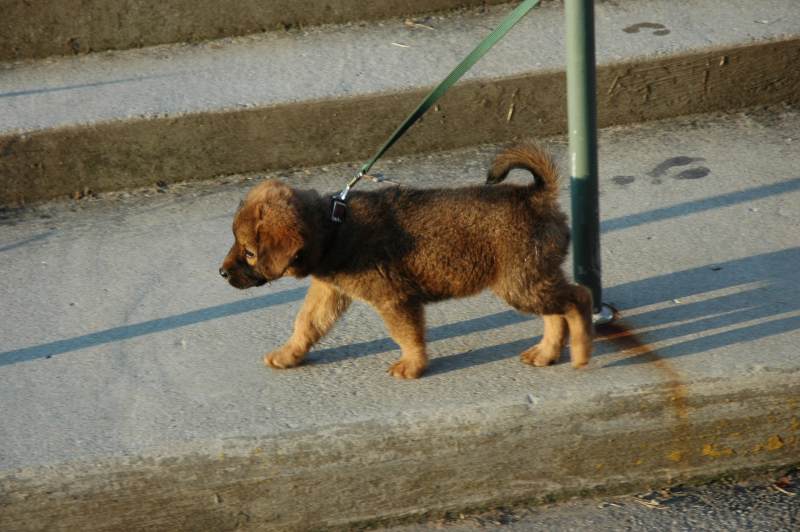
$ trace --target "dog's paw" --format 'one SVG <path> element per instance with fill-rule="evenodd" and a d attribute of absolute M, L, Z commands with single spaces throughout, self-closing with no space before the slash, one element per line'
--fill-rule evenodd
<path fill-rule="evenodd" d="M 588 365 L 588 360 L 572 360 L 571 364 L 573 368 L 578 369 L 586 368 Z"/>
<path fill-rule="evenodd" d="M 285 346 L 265 355 L 263 359 L 265 365 L 272 368 L 279 369 L 285 369 L 294 367 L 300 364 L 305 353 L 298 353 L 294 350 Z"/>
<path fill-rule="evenodd" d="M 540 344 L 539 344 L 520 354 L 520 357 L 523 362 L 537 367 L 542 367 L 550 365 L 556 362 L 560 356 L 560 350 L 555 348 L 548 348 Z"/>
<path fill-rule="evenodd" d="M 591 355 L 591 346 L 570 346 L 571 363 L 572 367 L 576 369 L 584 368 L 588 365 Z"/>
<path fill-rule="evenodd" d="M 401 359 L 395 363 L 389 368 L 388 373 L 394 377 L 404 379 L 415 379 L 421 376 L 425 369 L 425 364 L 420 363 L 410 360 Z"/>

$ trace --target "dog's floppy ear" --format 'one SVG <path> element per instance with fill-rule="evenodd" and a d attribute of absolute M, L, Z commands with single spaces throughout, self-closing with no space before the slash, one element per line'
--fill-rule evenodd
<path fill-rule="evenodd" d="M 256 226 L 257 252 L 257 267 L 266 278 L 273 279 L 281 277 L 291 265 L 304 245 L 304 239 L 301 232 L 301 221 L 297 212 L 290 204 L 280 205 L 269 205 L 262 203 L 258 205 Z"/>

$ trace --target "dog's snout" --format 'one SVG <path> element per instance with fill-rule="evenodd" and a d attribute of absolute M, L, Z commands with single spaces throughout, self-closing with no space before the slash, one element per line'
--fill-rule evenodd
<path fill-rule="evenodd" d="M 219 273 L 224 279 L 228 279 L 229 276 L 229 272 L 222 267 L 219 268 Z"/>

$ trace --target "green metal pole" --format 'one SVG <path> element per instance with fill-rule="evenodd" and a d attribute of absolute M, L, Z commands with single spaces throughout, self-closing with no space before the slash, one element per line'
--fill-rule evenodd
<path fill-rule="evenodd" d="M 593 0 L 566 0 L 567 66 L 568 119 L 571 183 L 572 240 L 573 244 L 573 271 L 576 282 L 588 287 L 592 292 L 594 304 L 595 321 L 605 321 L 602 301 L 599 220 L 597 139 L 594 17 Z"/>

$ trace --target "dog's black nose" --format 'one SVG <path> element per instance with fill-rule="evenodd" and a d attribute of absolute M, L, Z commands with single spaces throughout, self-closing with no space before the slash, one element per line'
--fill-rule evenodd
<path fill-rule="evenodd" d="M 219 273 L 222 277 L 226 279 L 229 277 L 229 274 L 223 267 L 219 268 Z"/>

